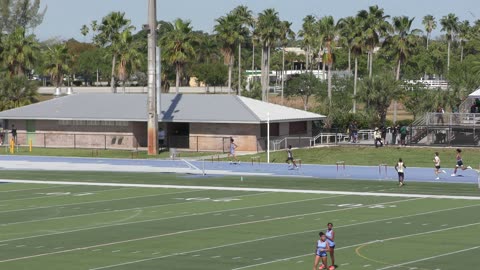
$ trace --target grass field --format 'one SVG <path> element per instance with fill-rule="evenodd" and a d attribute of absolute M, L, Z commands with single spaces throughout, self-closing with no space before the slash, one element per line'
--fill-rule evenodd
<path fill-rule="evenodd" d="M 407 165 L 418 167 L 433 167 L 434 152 L 439 152 L 444 167 L 454 167 L 456 163 L 455 160 L 455 148 L 442 147 L 444 148 L 412 147 L 401 148 L 399 147 L 386 147 L 380 148 L 357 146 L 339 146 L 337 147 L 330 147 L 302 149 L 298 149 L 294 150 L 294 157 L 302 159 L 302 162 L 306 164 L 334 164 L 338 161 L 344 161 L 349 165 L 364 165 L 371 166 L 383 163 L 390 164 L 394 164 L 399 158 L 403 158 Z M 462 154 L 464 161 L 473 167 L 478 169 L 480 149 L 476 148 L 464 148 Z M 271 161 L 283 163 L 286 159 L 286 151 L 271 152 Z M 248 162 L 251 161 L 251 156 L 243 156 L 238 159 Z M 262 153 L 254 156 L 259 156 L 262 161 L 266 161 L 266 154 Z"/>
<path fill-rule="evenodd" d="M 128 159 L 132 158 L 149 159 L 157 158 L 161 159 L 165 159 L 170 157 L 170 153 L 168 151 L 164 151 L 160 152 L 158 156 L 149 156 L 146 151 L 136 151 L 134 152 L 130 150 L 114 150 L 92 149 L 87 149 L 43 148 L 33 148 L 32 152 L 30 152 L 28 147 L 19 147 L 15 155 L 44 156 L 76 157 L 84 157 L 107 158 L 124 158 Z M 177 157 L 198 157 L 211 155 L 219 153 L 205 152 L 179 152 Z M 6 148 L 0 150 L 0 155 L 8 155 Z"/>
<path fill-rule="evenodd" d="M 425 270 L 476 269 L 480 262 L 478 255 L 480 250 L 480 200 L 474 200 L 480 193 L 474 185 L 412 183 L 400 190 L 394 182 L 272 178 L 249 177 L 240 181 L 239 177 L 199 177 L 176 175 L 70 172 L 12 172 L 4 171 L 2 178 L 60 181 L 76 181 L 76 185 L 45 184 L 41 185 L 13 183 L 0 185 L 0 216 L 2 232 L 0 236 L 0 269 L 16 270 L 21 269 L 77 270 L 94 269 L 200 269 L 218 270 L 263 269 L 312 269 L 314 243 L 320 230 L 324 229 L 328 221 L 335 225 L 337 248 L 336 253 L 338 269 L 421 269 Z M 226 190 L 199 190 L 203 186 L 257 188 L 276 188 L 301 190 L 375 192 L 398 194 L 437 194 L 473 196 L 463 200 L 373 196 L 329 194 L 313 194 Z M 185 189 L 146 188 L 137 186 L 125 187 L 122 183 L 185 186 Z M 86 186 L 81 183 L 112 183 L 112 186 Z"/>

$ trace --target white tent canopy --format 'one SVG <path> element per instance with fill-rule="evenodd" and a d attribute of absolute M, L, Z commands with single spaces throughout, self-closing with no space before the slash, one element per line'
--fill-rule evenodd
<path fill-rule="evenodd" d="M 480 88 L 478 89 L 472 93 L 467 97 L 471 98 L 480 98 Z"/>

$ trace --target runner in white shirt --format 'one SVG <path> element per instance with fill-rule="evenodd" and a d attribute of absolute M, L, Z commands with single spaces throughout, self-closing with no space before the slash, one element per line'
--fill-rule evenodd
<path fill-rule="evenodd" d="M 446 174 L 446 172 L 445 170 L 441 170 L 441 161 L 439 157 L 439 153 L 437 152 L 435 152 L 435 156 L 433 161 L 434 163 L 435 168 L 434 171 L 436 176 L 436 180 L 438 180 L 440 179 L 439 174 L 442 173 Z"/>

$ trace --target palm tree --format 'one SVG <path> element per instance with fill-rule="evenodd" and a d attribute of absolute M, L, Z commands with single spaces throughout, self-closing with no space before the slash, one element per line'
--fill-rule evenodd
<path fill-rule="evenodd" d="M 371 79 L 373 72 L 373 63 L 374 51 L 376 47 L 380 44 L 380 40 L 391 27 L 386 20 L 389 16 L 384 14 L 384 10 L 375 5 L 376 6 L 370 6 L 368 10 L 361 10 L 357 15 L 360 19 L 362 30 L 364 36 L 366 48 L 368 52 L 368 62 L 369 76 Z"/>
<path fill-rule="evenodd" d="M 464 56 L 464 48 L 465 44 L 468 40 L 470 36 L 471 29 L 470 24 L 468 20 L 465 20 L 460 23 L 459 22 L 458 31 L 458 38 L 460 47 L 461 55 L 461 62 L 463 62 Z"/>
<path fill-rule="evenodd" d="M 49 48 L 46 54 L 47 60 L 46 73 L 50 75 L 52 84 L 58 88 L 63 84 L 63 80 L 66 73 L 70 71 L 70 66 L 72 59 L 71 55 L 68 50 L 66 44 L 58 44 Z"/>
<path fill-rule="evenodd" d="M 83 25 L 80 30 L 81 34 L 84 36 L 84 40 L 85 39 L 89 32 L 90 31 L 87 25 Z"/>
<path fill-rule="evenodd" d="M 430 41 L 432 31 L 436 29 L 437 27 L 437 23 L 435 17 L 432 15 L 427 15 L 423 17 L 422 23 L 427 34 L 426 39 L 427 43 L 426 41 L 427 51 L 429 48 L 429 39 Z"/>
<path fill-rule="evenodd" d="M 216 33 L 217 39 L 221 46 L 221 51 L 224 57 L 224 64 L 228 66 L 228 90 L 230 94 L 232 87 L 232 74 L 235 56 L 234 55 L 237 44 L 241 44 L 245 38 L 246 30 L 244 26 L 240 17 L 231 14 L 227 14 L 226 16 L 221 17 L 216 20 L 217 24 L 215 25 L 214 29 Z"/>
<path fill-rule="evenodd" d="M 137 71 L 142 65 L 144 57 L 139 49 L 140 49 L 139 43 L 134 41 L 131 31 L 126 31 L 122 33 L 119 42 L 119 49 L 117 71 L 117 75 L 118 79 L 122 82 L 123 89 L 123 93 L 125 93 L 125 82 L 129 79 L 130 75 Z"/>
<path fill-rule="evenodd" d="M 242 44 L 245 40 L 247 37 L 249 33 L 249 29 L 246 27 L 253 27 L 254 25 L 254 21 L 253 17 L 252 12 L 248 7 L 244 5 L 240 5 L 233 10 L 231 12 L 232 15 L 238 17 L 242 25 L 241 26 L 241 31 L 244 36 L 241 42 L 238 42 L 238 94 L 241 95 L 241 56 Z"/>
<path fill-rule="evenodd" d="M 313 47 L 315 43 L 315 39 L 317 36 L 317 34 L 315 30 L 316 18 L 312 15 L 307 15 L 303 20 L 302 29 L 298 32 L 298 36 L 302 38 L 301 45 L 302 43 L 302 47 L 306 52 L 306 67 L 305 65 L 306 70 L 310 70 L 311 61 L 311 57 L 312 47 Z"/>
<path fill-rule="evenodd" d="M 275 9 L 265 9 L 258 17 L 257 26 L 254 33 L 257 37 L 262 47 L 262 61 L 261 65 L 262 71 L 262 101 L 268 101 L 268 96 L 270 77 L 270 55 L 271 47 L 276 45 L 281 36 L 281 31 L 280 27 L 281 23 L 278 13 Z"/>
<path fill-rule="evenodd" d="M 358 84 L 358 57 L 362 54 L 364 46 L 363 34 L 360 25 L 361 25 L 359 17 L 348 17 L 340 20 L 337 24 L 340 32 L 342 36 L 343 36 L 348 48 L 349 68 L 347 69 L 351 70 L 351 60 L 350 60 L 352 53 L 354 57 L 354 88 L 353 107 L 352 112 L 356 113 L 357 88 Z"/>
<path fill-rule="evenodd" d="M 23 76 L 28 69 L 32 68 L 35 61 L 37 57 L 37 53 L 39 50 L 38 44 L 33 35 L 26 36 L 25 29 L 21 28 L 17 28 L 10 34 L 2 37 L 2 49 L 0 53 L 0 59 L 2 63 L 7 69 L 10 76 Z"/>
<path fill-rule="evenodd" d="M 385 41 L 385 46 L 390 47 L 395 54 L 397 62 L 396 75 L 396 80 L 399 81 L 400 79 L 400 74 L 401 66 L 410 56 L 413 52 L 417 45 L 419 41 L 418 35 L 422 32 L 418 29 L 412 29 L 412 24 L 415 18 L 410 18 L 406 16 L 401 16 L 399 17 L 393 17 L 393 36 L 388 37 Z M 398 101 L 394 100 L 394 113 L 393 122 L 396 123 L 397 119 L 397 102 Z"/>
<path fill-rule="evenodd" d="M 451 44 L 454 39 L 455 39 L 455 35 L 458 33 L 459 27 L 459 23 L 458 18 L 455 14 L 451 13 L 449 13 L 449 14 L 443 17 L 440 21 L 440 23 L 442 27 L 441 31 L 447 32 L 446 33 L 447 43 L 448 48 L 447 59 L 447 72 L 450 68 L 450 64 Z"/>
<path fill-rule="evenodd" d="M 282 48 L 282 76 L 281 89 L 282 93 L 281 94 L 281 99 L 283 105 L 284 92 L 285 76 L 285 51 L 289 41 L 295 38 L 295 33 L 291 30 L 292 23 L 287 21 L 283 21 L 281 22 L 280 31 L 280 44 Z"/>
<path fill-rule="evenodd" d="M 323 55 L 322 63 L 324 67 L 327 66 L 328 68 L 328 96 L 330 105 L 332 101 L 332 93 L 331 74 L 333 62 L 333 47 L 332 43 L 334 42 L 338 35 L 338 29 L 332 16 L 324 16 L 319 21 L 319 32 L 321 36 L 321 42 L 325 44 L 325 49 Z"/>
<path fill-rule="evenodd" d="M 125 18 L 125 13 L 117 12 L 113 12 L 108 15 L 102 19 L 102 23 L 100 25 L 96 26 L 96 21 L 94 24 L 92 21 L 92 29 L 95 25 L 98 32 L 94 38 L 94 42 L 101 46 L 109 48 L 112 55 L 111 80 L 111 89 L 113 93 L 117 93 L 116 92 L 115 66 L 117 62 L 117 58 L 119 54 L 119 44 L 122 34 L 126 32 L 134 30 L 130 20 Z"/>
<path fill-rule="evenodd" d="M 190 21 L 185 21 L 181 19 L 176 19 L 173 23 L 173 27 L 171 31 L 167 32 L 161 39 L 164 54 L 164 58 L 171 64 L 175 66 L 176 78 L 176 94 L 178 94 L 180 85 L 180 79 L 182 75 L 185 64 L 189 62 L 190 60 L 195 58 L 196 54 L 194 49 L 195 37 L 192 26 Z"/>
<path fill-rule="evenodd" d="M 33 103 L 38 102 L 38 85 L 33 81 L 28 80 L 25 76 L 15 76 L 9 77 L 0 80 L 0 111 L 6 110 L 28 105 Z"/>

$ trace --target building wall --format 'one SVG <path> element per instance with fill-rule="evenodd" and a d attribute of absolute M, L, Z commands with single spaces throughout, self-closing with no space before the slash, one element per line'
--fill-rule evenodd
<path fill-rule="evenodd" d="M 260 136 L 260 125 L 250 124 L 220 124 L 198 123 L 190 123 L 190 149 L 195 150 L 199 149 L 201 151 L 217 151 L 222 150 L 227 152 L 229 147 L 229 140 L 232 136 L 238 146 L 237 151 L 257 151 L 257 141 Z"/>
<path fill-rule="evenodd" d="M 10 120 L 8 129 L 11 129 L 12 123 L 18 130 L 17 144 L 23 145 L 27 145 L 31 142 L 36 147 L 82 148 L 119 149 L 131 149 L 137 147 L 137 139 L 144 139 L 139 132 L 134 133 L 134 123 L 124 123 L 120 126 L 108 125 L 78 125 L 60 124 L 60 122 L 55 120 L 40 120 L 36 121 L 18 120 Z M 27 131 L 27 121 L 29 127 Z"/>

